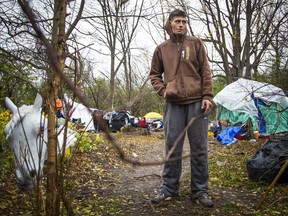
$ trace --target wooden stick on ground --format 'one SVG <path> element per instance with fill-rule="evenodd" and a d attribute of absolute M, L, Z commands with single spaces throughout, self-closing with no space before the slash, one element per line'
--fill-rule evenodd
<path fill-rule="evenodd" d="M 287 159 L 285 163 L 282 167 L 275 178 L 274 179 L 272 183 L 270 185 L 268 189 L 264 195 L 263 195 L 261 199 L 258 203 L 255 208 L 257 210 L 259 209 L 261 205 L 264 201 L 266 198 L 268 194 L 274 186 L 285 170 L 288 166 L 288 161 Z"/>

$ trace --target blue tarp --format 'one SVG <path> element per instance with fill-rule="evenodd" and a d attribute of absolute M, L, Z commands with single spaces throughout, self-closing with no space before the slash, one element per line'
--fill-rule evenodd
<path fill-rule="evenodd" d="M 235 143 L 235 142 L 234 138 L 237 133 L 241 130 L 242 126 L 230 126 L 228 127 L 224 130 L 219 133 L 216 138 L 216 140 L 221 142 L 221 144 L 226 145 L 230 144 Z"/>
<path fill-rule="evenodd" d="M 267 132 L 266 129 L 266 122 L 262 113 L 259 106 L 261 105 L 262 106 L 266 106 L 266 105 L 260 98 L 256 98 L 254 97 L 254 93 L 252 93 L 251 96 L 252 100 L 253 98 L 254 103 L 257 108 L 258 112 L 258 119 L 259 133 L 261 134 L 265 134 Z"/>

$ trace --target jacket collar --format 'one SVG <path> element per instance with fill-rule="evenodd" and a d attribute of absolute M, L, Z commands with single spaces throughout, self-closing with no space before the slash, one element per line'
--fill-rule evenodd
<path fill-rule="evenodd" d="M 180 37 L 176 37 L 176 35 L 175 34 L 171 34 L 170 36 L 170 40 L 171 38 L 172 42 L 177 43 L 182 43 L 186 37 L 186 34 L 185 34 Z"/>

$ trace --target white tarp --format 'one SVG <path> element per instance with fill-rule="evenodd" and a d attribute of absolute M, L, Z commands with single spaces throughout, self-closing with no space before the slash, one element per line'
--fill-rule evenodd
<path fill-rule="evenodd" d="M 264 101 L 269 102 L 275 102 L 279 104 L 282 108 L 287 109 L 288 107 L 288 99 L 283 90 L 275 86 L 265 83 L 240 78 L 236 81 L 228 85 L 217 94 L 213 99 L 213 100 L 217 106 L 221 105 L 231 111 L 235 111 L 244 112 L 256 116 L 258 112 L 253 100 L 251 96 L 253 92 L 255 98 L 258 98 Z"/>
<path fill-rule="evenodd" d="M 76 102 L 69 98 L 68 97 L 65 93 L 64 95 L 64 98 L 65 102 L 72 106 L 71 111 L 71 120 L 74 119 L 81 119 L 81 123 L 86 126 L 86 131 L 93 130 L 94 130 L 94 127 L 92 117 L 92 113 L 95 108 L 90 108 L 90 110 L 82 104 Z"/>

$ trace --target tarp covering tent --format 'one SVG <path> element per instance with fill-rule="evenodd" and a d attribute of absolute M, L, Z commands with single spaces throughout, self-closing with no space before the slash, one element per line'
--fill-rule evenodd
<path fill-rule="evenodd" d="M 144 116 L 146 119 L 159 119 L 157 118 L 161 119 L 164 117 L 160 114 L 156 112 L 150 112 L 148 113 Z"/>
<path fill-rule="evenodd" d="M 288 131 L 288 99 L 283 90 L 275 86 L 265 83 L 240 78 L 236 81 L 228 85 L 217 94 L 213 99 L 217 107 L 217 120 L 224 120 L 229 122 L 233 125 L 240 122 L 245 123 L 250 118 L 252 122 L 254 130 L 258 130 L 261 135 L 266 135 Z"/>
<path fill-rule="evenodd" d="M 93 130 L 95 129 L 93 124 L 92 117 L 92 111 L 96 110 L 93 108 L 87 109 L 83 104 L 79 103 L 76 102 L 69 98 L 68 97 L 65 93 L 64 96 L 65 103 L 68 103 L 71 107 L 72 105 L 71 112 L 71 116 L 70 120 L 72 121 L 74 119 L 80 119 L 81 123 L 86 127 L 86 131 Z"/>

